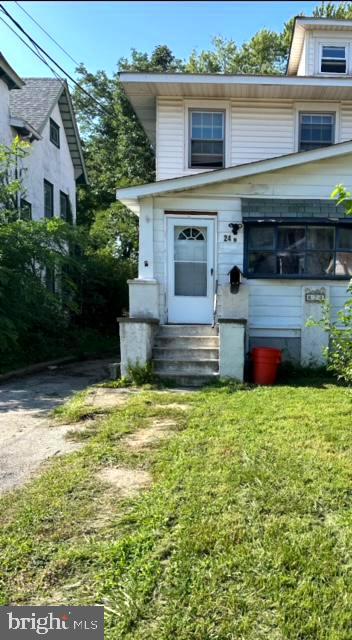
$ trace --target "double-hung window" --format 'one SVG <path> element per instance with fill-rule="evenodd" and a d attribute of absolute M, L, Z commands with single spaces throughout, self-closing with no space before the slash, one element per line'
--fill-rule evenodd
<path fill-rule="evenodd" d="M 334 45 L 322 45 L 321 50 L 321 54 L 320 69 L 321 73 L 340 74 L 347 74 L 347 67 L 346 46 Z"/>
<path fill-rule="evenodd" d="M 335 143 L 335 114 L 331 113 L 307 113 L 299 113 L 299 151 L 306 151 L 331 145 Z"/>
<path fill-rule="evenodd" d="M 220 110 L 207 110 L 191 109 L 189 113 L 189 129 L 190 133 L 189 140 L 189 168 L 221 168 L 225 166 L 225 112 Z"/>
<path fill-rule="evenodd" d="M 340 223 L 336 225 L 332 224 L 323 225 L 278 223 L 274 224 L 259 223 L 246 225 L 246 272 L 248 277 L 263 278 L 316 278 L 320 279 L 343 278 L 352 278 L 352 225 Z"/>
<path fill-rule="evenodd" d="M 44 216 L 47 218 L 52 218 L 54 215 L 54 191 L 53 184 L 48 181 L 44 179 Z"/>

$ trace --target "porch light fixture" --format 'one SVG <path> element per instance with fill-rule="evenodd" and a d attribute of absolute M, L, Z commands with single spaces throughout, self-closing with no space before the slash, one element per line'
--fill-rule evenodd
<path fill-rule="evenodd" d="M 238 232 L 243 226 L 242 224 L 236 223 L 229 223 L 229 225 L 228 225 L 231 230 L 233 235 L 236 237 L 238 233 Z"/>

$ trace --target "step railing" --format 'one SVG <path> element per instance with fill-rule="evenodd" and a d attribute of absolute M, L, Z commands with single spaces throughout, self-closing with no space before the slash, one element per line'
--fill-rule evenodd
<path fill-rule="evenodd" d="M 212 327 L 214 327 L 216 323 L 217 310 L 218 294 L 218 280 L 216 280 L 215 285 L 214 297 L 213 308 L 213 320 Z"/>

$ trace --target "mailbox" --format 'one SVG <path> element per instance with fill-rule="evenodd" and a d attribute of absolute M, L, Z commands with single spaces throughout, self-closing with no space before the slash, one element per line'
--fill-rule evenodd
<path fill-rule="evenodd" d="M 238 266 L 234 266 L 228 273 L 230 277 L 230 289 L 231 293 L 236 294 L 238 293 L 241 282 L 241 278 L 242 274 L 241 271 Z"/>

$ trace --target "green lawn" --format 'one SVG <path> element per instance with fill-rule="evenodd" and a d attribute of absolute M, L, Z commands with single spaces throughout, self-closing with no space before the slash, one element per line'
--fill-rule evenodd
<path fill-rule="evenodd" d="M 145 391 L 82 432 L 86 445 L 80 452 L 52 462 L 42 476 L 25 489 L 4 498 L 0 504 L 0 604 L 56 603 L 81 604 L 100 603 L 106 606 L 106 638 L 126 640 L 352 640 L 352 391 L 317 379 L 315 386 L 283 386 L 235 390 L 225 386 L 185 395 Z M 153 485 L 133 499 L 123 499 L 97 479 L 96 471 L 105 466 L 120 465 L 149 470 L 153 477 Z M 152 417 L 175 418 L 178 426 L 172 438 L 144 451 L 130 450 L 120 443 L 126 433 L 145 428 Z M 85 399 L 81 395 L 74 408 L 65 413 L 74 420 L 88 416 L 76 406 Z M 169 402 L 189 405 L 188 410 L 168 406 Z"/>

